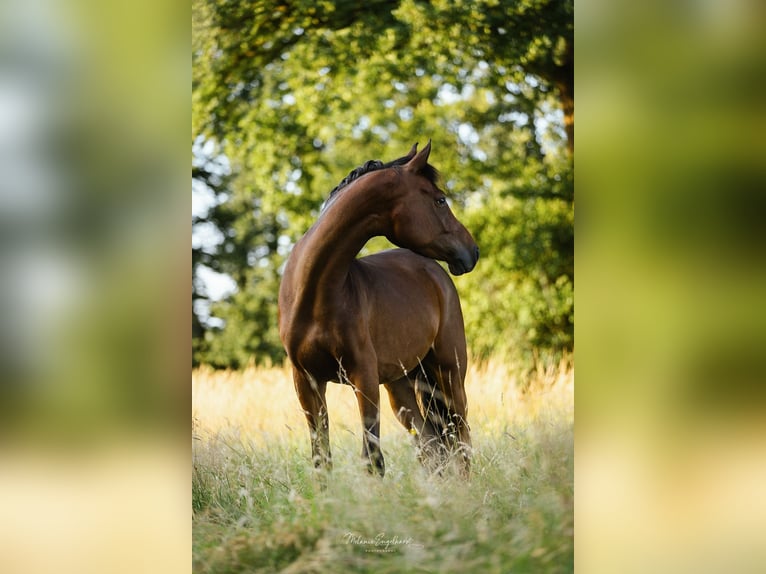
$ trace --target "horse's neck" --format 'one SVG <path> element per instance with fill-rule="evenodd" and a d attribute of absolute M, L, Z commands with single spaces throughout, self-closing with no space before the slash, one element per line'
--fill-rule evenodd
<path fill-rule="evenodd" d="M 376 195 L 374 190 L 366 189 L 349 189 L 344 191 L 342 196 L 336 198 L 302 240 L 299 260 L 295 262 L 302 290 L 308 296 L 319 299 L 339 293 L 346 281 L 352 263 L 361 249 L 370 238 L 385 233 L 386 216 L 379 214 L 379 202 L 375 200 Z"/>

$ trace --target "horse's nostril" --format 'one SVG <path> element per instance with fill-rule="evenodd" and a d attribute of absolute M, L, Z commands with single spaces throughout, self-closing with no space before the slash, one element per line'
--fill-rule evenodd
<path fill-rule="evenodd" d="M 475 246 L 474 251 L 474 259 L 476 262 L 479 258 L 480 251 L 478 246 Z"/>

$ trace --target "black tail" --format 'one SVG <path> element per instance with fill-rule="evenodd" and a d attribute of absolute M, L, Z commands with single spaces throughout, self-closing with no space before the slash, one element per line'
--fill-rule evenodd
<path fill-rule="evenodd" d="M 415 394 L 421 414 L 426 421 L 430 422 L 436 434 L 439 438 L 441 445 L 450 450 L 457 438 L 450 410 L 447 405 L 444 395 L 433 378 L 423 373 L 415 379 Z"/>

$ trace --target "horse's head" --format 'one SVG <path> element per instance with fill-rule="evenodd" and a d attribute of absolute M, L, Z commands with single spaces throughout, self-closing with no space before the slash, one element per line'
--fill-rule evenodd
<path fill-rule="evenodd" d="M 392 219 L 391 231 L 387 236 L 392 243 L 428 257 L 447 262 L 451 274 L 458 275 L 471 271 L 476 264 L 479 256 L 479 248 L 470 233 L 456 218 L 449 207 L 445 194 L 436 185 L 436 170 L 427 163 L 431 148 L 431 141 L 417 154 L 415 144 L 407 157 L 409 161 L 400 167 L 393 208 L 391 213 Z"/>

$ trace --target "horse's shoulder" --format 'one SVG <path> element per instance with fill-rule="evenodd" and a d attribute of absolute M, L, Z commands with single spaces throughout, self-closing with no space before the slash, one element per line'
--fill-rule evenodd
<path fill-rule="evenodd" d="M 363 270 L 366 275 L 381 278 L 392 274 L 422 280 L 426 277 L 430 277 L 433 282 L 448 290 L 454 290 L 454 284 L 448 272 L 435 260 L 418 254 L 406 249 L 397 248 L 376 253 L 356 260 L 358 267 Z"/>

